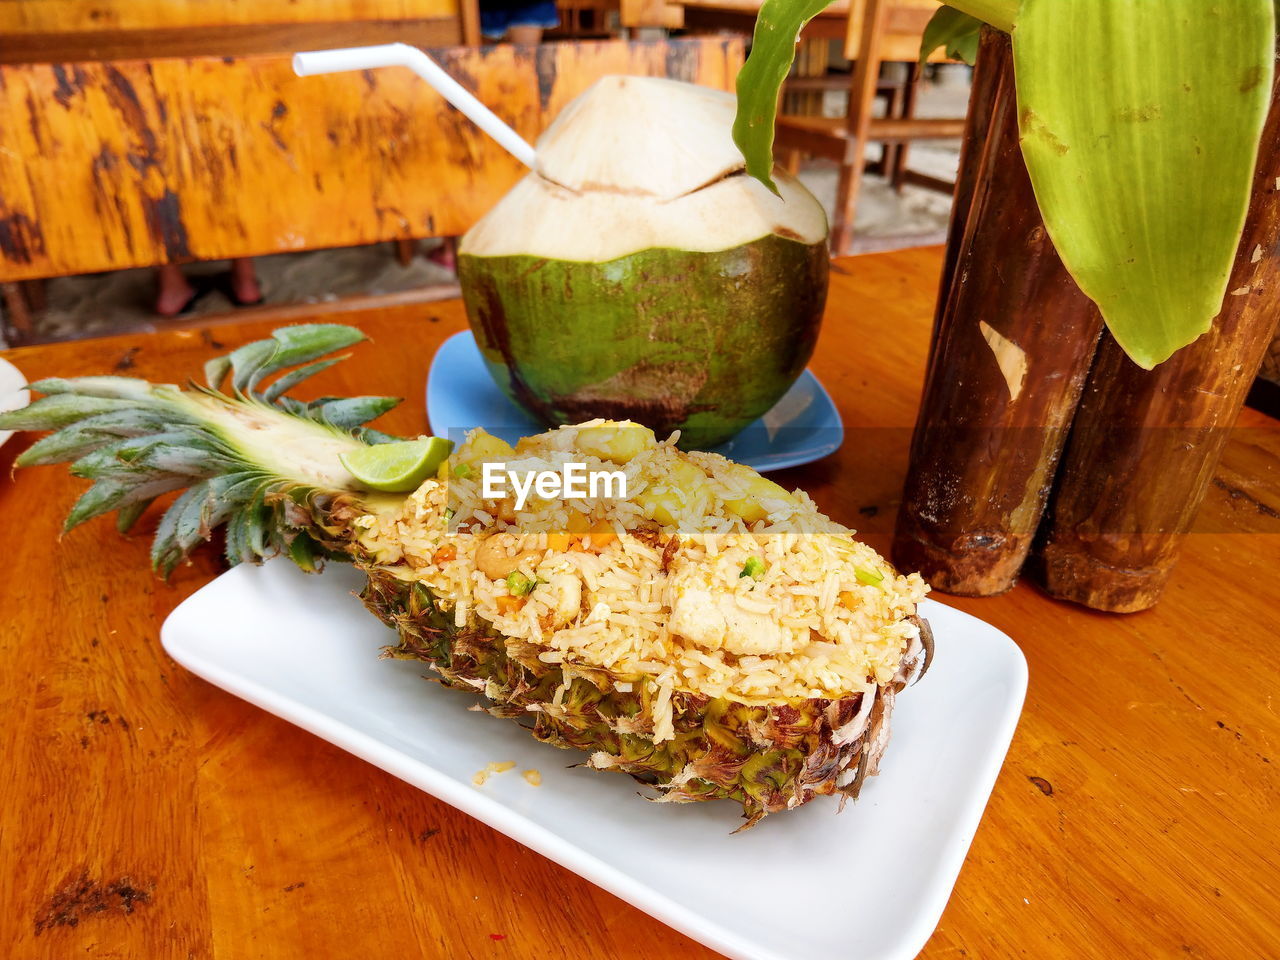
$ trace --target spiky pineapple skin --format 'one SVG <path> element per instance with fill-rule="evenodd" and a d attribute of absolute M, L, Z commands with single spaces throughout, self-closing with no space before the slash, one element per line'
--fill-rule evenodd
<path fill-rule="evenodd" d="M 749 826 L 767 814 L 796 807 L 818 796 L 838 794 L 855 799 L 866 774 L 875 771 L 873 749 L 881 732 L 886 732 L 893 695 L 905 682 L 900 678 L 878 690 L 878 701 L 861 733 L 845 741 L 838 732 L 858 716 L 863 695 L 842 699 L 798 699 L 784 704 L 754 705 L 677 690 L 672 697 L 675 738 L 654 744 L 652 693 L 640 682 L 630 692 L 618 691 L 613 682 L 629 680 L 604 670 L 571 668 L 571 680 L 557 701 L 557 693 L 566 684 L 563 665 L 540 661 L 538 646 L 501 637 L 493 628 L 458 628 L 425 585 L 404 582 L 371 563 L 360 563 L 369 580 L 361 598 L 374 615 L 399 632 L 399 644 L 386 652 L 390 657 L 427 662 L 443 685 L 485 695 L 491 715 L 520 722 L 541 742 L 590 753 L 589 766 L 622 771 L 659 790 L 656 801 L 677 802 L 729 799 L 740 803 Z"/>

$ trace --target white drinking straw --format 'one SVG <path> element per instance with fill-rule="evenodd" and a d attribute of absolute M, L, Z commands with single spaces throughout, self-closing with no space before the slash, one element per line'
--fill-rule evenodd
<path fill-rule="evenodd" d="M 302 52 L 295 54 L 292 62 L 295 73 L 301 76 L 370 69 L 391 66 L 407 66 L 428 83 L 449 102 L 526 166 L 533 169 L 535 162 L 535 149 L 421 50 L 403 43 Z"/>

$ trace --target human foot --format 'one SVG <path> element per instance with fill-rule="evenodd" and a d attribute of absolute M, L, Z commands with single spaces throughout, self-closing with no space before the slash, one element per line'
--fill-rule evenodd
<path fill-rule="evenodd" d="M 237 306 L 251 306 L 259 304 L 264 300 L 263 295 L 252 260 L 247 258 L 232 260 L 229 278 L 229 287 L 230 297 Z"/>
<path fill-rule="evenodd" d="M 446 237 L 439 246 L 426 255 L 428 260 L 456 273 L 456 238 Z"/>
<path fill-rule="evenodd" d="M 156 313 L 163 317 L 170 318 L 180 315 L 194 303 L 198 292 L 183 274 L 180 268 L 175 265 L 163 265 L 156 270 L 157 291 L 154 307 Z"/>

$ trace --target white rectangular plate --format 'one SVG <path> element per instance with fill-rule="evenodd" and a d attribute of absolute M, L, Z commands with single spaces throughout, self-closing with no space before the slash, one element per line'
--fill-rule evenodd
<path fill-rule="evenodd" d="M 539 743 L 515 724 L 465 710 L 476 698 L 426 682 L 422 663 L 378 660 L 379 649 L 395 639 L 352 595 L 362 584 L 356 571 L 335 564 L 321 576 L 308 576 L 282 560 L 261 567 L 241 566 L 215 580 L 178 606 L 163 625 L 162 642 L 173 658 L 192 672 L 425 790 L 730 957 L 758 960 L 801 960 L 838 956 L 852 960 L 906 960 L 919 953 L 943 912 L 1015 729 L 1027 685 L 1026 661 L 1010 638 L 976 618 L 929 600 L 921 609 L 937 637 L 937 655 L 928 676 L 897 698 L 892 739 L 879 776 L 868 780 L 860 799 L 836 815 L 837 800 L 822 797 L 796 811 L 770 816 L 750 831 L 731 837 L 741 811 L 732 803 L 651 804 L 637 796 L 638 785 L 627 776 L 567 768 L 579 757 Z M 510 761 L 542 771 L 542 786 L 532 787 L 515 772 L 493 776 L 479 789 L 472 776 L 491 761 Z M 752 904 L 739 884 L 715 882 L 717 878 L 769 877 L 768 896 Z"/>

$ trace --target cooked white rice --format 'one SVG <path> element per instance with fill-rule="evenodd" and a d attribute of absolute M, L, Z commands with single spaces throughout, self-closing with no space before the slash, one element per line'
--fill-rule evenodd
<path fill-rule="evenodd" d="M 582 428 L 617 426 L 599 421 L 526 438 L 508 460 L 509 469 L 557 469 L 564 461 L 585 462 L 590 470 L 624 470 L 628 478 L 627 500 L 530 500 L 516 517 L 513 498 L 484 500 L 478 459 L 493 440 L 475 431 L 442 469 L 397 508 L 359 519 L 362 544 L 395 576 L 427 585 L 459 626 L 492 623 L 503 635 L 538 645 L 544 662 L 607 668 L 624 689 L 645 682 L 655 696 L 656 740 L 669 738 L 669 699 L 676 689 L 753 703 L 803 698 L 844 698 L 891 680 L 918 628 L 907 620 L 928 589 L 918 575 L 900 576 L 874 550 L 852 538 L 852 532 L 822 515 L 803 491 L 788 492 L 714 453 L 681 453 L 673 443 L 648 440 L 622 465 L 583 451 L 601 445 L 579 440 Z M 505 577 L 513 569 L 537 584 L 527 595 L 514 595 Z"/>

